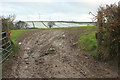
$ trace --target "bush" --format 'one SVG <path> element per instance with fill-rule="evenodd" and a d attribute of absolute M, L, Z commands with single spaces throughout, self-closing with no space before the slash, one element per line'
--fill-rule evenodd
<path fill-rule="evenodd" d="M 120 42 L 120 5 L 112 4 L 110 5 L 106 5 L 106 7 L 100 7 L 98 10 L 98 14 L 96 18 L 97 18 L 97 22 L 98 30 L 96 36 L 97 34 L 97 49 L 98 53 L 99 53 L 103 56 L 101 57 L 105 59 L 109 59 L 116 58 L 119 54 L 117 53 L 120 53 L 120 46 L 119 48 Z"/>
<path fill-rule="evenodd" d="M 6 32 L 5 31 L 7 32 L 12 29 L 14 28 L 14 26 L 13 22 L 15 19 L 15 15 L 10 15 L 6 17 L 4 16 L 0 16 L 0 19 L 2 23 L 2 32 Z"/>

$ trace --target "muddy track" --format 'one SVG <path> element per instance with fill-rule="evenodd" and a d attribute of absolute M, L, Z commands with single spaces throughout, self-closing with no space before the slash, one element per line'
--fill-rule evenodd
<path fill-rule="evenodd" d="M 101 78 L 112 78 L 117 77 L 117 69 L 115 70 L 111 68 L 108 64 L 96 61 L 92 58 L 93 57 L 88 56 L 88 52 L 86 52 L 80 49 L 78 41 L 78 35 L 73 34 L 73 32 L 77 32 L 80 30 L 76 29 L 71 29 L 67 30 L 61 29 L 50 29 L 46 30 L 40 30 L 34 31 L 30 34 L 31 33 L 27 34 L 29 36 L 25 36 L 21 39 L 17 41 L 23 43 L 18 47 L 20 48 L 19 53 L 15 54 L 10 66 L 7 70 L 4 71 L 3 77 L 12 78 L 35 78 Z M 81 33 L 85 31 L 86 30 L 82 30 Z"/>

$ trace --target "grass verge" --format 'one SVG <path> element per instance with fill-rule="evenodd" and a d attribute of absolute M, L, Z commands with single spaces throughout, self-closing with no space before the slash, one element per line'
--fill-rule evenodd
<path fill-rule="evenodd" d="M 11 34 L 10 37 L 14 45 L 13 48 L 16 53 L 18 50 L 18 43 L 16 42 L 18 38 L 19 39 L 26 31 L 36 30 L 38 29 L 22 29 L 20 30 L 11 30 Z"/>
<path fill-rule="evenodd" d="M 97 40 L 95 38 L 95 33 L 96 29 L 91 28 L 87 27 L 86 32 L 82 34 L 80 38 L 79 37 L 79 42 L 82 49 L 85 50 L 90 51 L 92 52 L 88 55 L 94 56 L 94 57 L 98 55 L 97 52 L 96 48 L 97 46 Z"/>
<path fill-rule="evenodd" d="M 79 40 L 80 44 L 81 42 L 82 48 L 83 49 L 88 50 L 92 50 L 96 49 L 97 43 L 96 39 L 95 38 L 95 32 L 93 32 L 82 36 Z"/>
<path fill-rule="evenodd" d="M 11 30 L 11 34 L 10 37 L 14 45 L 13 48 L 15 52 L 18 51 L 18 43 L 16 42 L 18 38 L 19 38 L 23 35 L 26 30 Z"/>

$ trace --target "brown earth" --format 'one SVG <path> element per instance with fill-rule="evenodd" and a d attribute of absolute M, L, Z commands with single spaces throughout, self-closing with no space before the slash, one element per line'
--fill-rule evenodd
<path fill-rule="evenodd" d="M 40 30 L 34 31 L 30 33 L 26 33 L 23 37 L 18 40 L 18 42 L 20 42 L 23 44 L 19 45 L 19 52 L 14 55 L 13 58 L 9 64 L 7 65 L 6 70 L 3 71 L 3 77 L 6 78 L 114 78 L 118 76 L 117 71 L 117 67 L 115 68 L 104 62 L 101 62 L 97 61 L 87 54 L 89 54 L 89 52 L 87 51 L 83 51 L 79 46 L 78 40 L 80 36 L 80 34 L 86 31 L 85 29 L 43 29 L 45 30 Z"/>

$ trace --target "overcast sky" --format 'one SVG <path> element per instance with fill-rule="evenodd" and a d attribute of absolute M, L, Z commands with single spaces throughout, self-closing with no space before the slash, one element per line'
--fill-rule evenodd
<path fill-rule="evenodd" d="M 101 5 L 109 4 L 118 3 L 119 0 L 0 0 L 0 15 L 4 15 L 15 14 L 16 16 L 16 20 L 23 20 L 28 21 L 33 20 L 31 21 L 38 20 L 59 20 L 76 21 L 92 21 L 91 19 L 93 16 L 88 13 L 91 12 L 95 14 L 96 14 L 97 8 Z"/>

